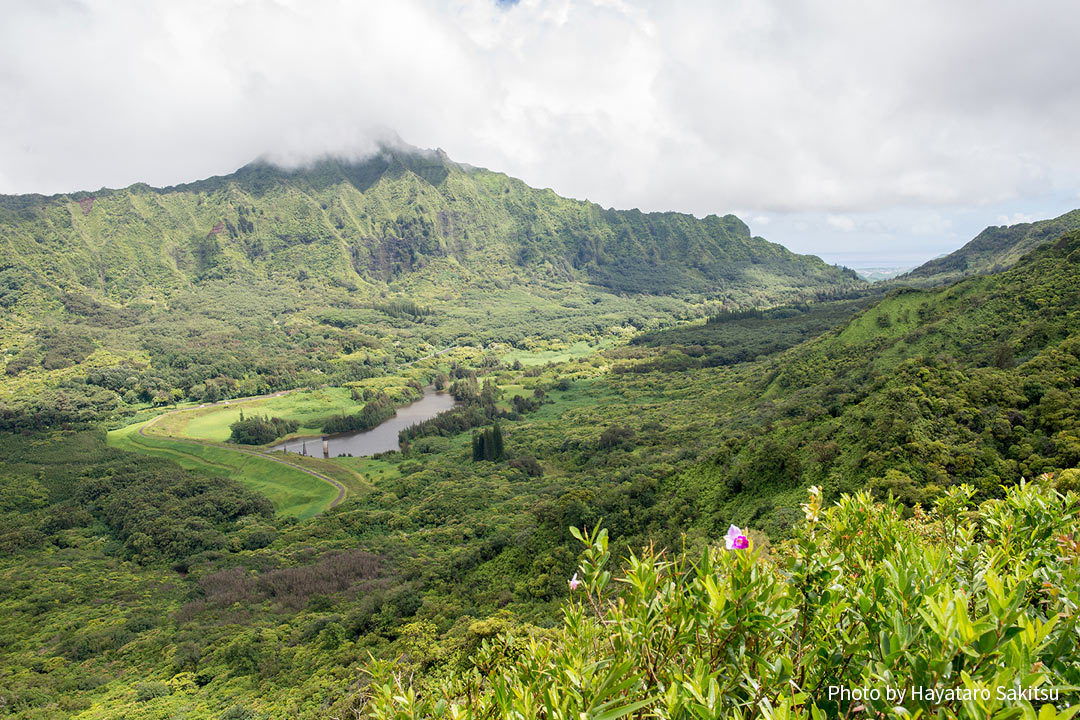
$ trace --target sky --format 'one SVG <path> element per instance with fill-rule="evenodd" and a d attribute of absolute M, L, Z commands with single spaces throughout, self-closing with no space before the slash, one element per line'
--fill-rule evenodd
<path fill-rule="evenodd" d="M 1080 206 L 1080 6 L 1071 1 L 828 0 L 669 0 L 445 0 L 182 0 L 0 0 L 0 193 L 58 193 L 142 183 L 168 185 L 230 172 L 259 156 L 292 165 L 326 154 L 360 157 L 391 133 L 420 148 L 443 148 L 455 160 L 508 173 L 538 187 L 612 207 L 740 215 L 758 236 L 856 268 L 910 266 L 959 247 L 985 227 L 1052 217 Z"/>

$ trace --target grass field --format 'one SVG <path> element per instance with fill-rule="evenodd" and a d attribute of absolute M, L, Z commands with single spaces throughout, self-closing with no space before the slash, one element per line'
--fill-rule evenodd
<path fill-rule="evenodd" d="M 141 436 L 138 432 L 142 424 L 137 424 L 109 432 L 108 445 L 129 451 L 170 458 L 188 470 L 212 477 L 230 477 L 269 498 L 278 514 L 304 519 L 323 512 L 338 495 L 338 490 L 325 481 L 273 460 L 218 446 L 179 441 L 159 436 Z M 346 468 L 324 461 L 308 461 L 291 456 L 290 462 L 302 463 L 343 483 L 351 491 L 366 485 L 360 475 Z"/>
<path fill-rule="evenodd" d="M 329 462 L 348 469 L 352 472 L 360 473 L 374 483 L 399 477 L 400 473 L 398 464 L 377 457 L 346 457 L 342 456 Z"/>
<path fill-rule="evenodd" d="M 532 351 L 515 349 L 501 356 L 500 361 L 509 364 L 518 361 L 524 366 L 542 365 L 548 363 L 559 363 L 591 355 L 600 350 L 615 344 L 612 340 L 604 341 L 597 344 L 591 344 L 583 339 L 561 349 L 541 350 Z"/>
<path fill-rule="evenodd" d="M 156 435 L 173 435 L 214 442 L 226 442 L 230 436 L 230 425 L 239 419 L 240 413 L 277 416 L 298 421 L 300 425 L 297 435 L 317 434 L 322 430 L 318 422 L 325 417 L 343 412 L 355 412 L 360 405 L 351 399 L 350 391 L 345 388 L 327 388 L 313 391 L 290 393 L 282 396 L 189 410 L 164 416 L 153 425 L 149 431 Z"/>
<path fill-rule="evenodd" d="M 337 489 L 323 480 L 261 455 L 261 449 L 226 445 L 230 433 L 229 426 L 239 418 L 241 412 L 283 417 L 297 420 L 302 425 L 296 434 L 319 434 L 318 420 L 334 413 L 354 411 L 357 406 L 348 388 L 326 388 L 205 407 L 191 407 L 159 415 L 147 421 L 111 431 L 108 436 L 109 445 L 126 450 L 170 458 L 186 469 L 212 477 L 231 477 L 270 499 L 279 515 L 306 519 L 325 511 L 337 496 Z M 364 493 L 379 482 L 394 479 L 399 475 L 397 464 L 378 458 L 350 458 L 318 459 L 289 454 L 288 461 L 332 478 L 343 485 L 350 494 Z M 612 396 L 610 388 L 592 388 L 593 381 L 578 379 L 572 392 L 552 390 L 548 395 L 548 402 L 532 415 L 533 420 L 551 422 L 564 413 Z M 499 404 L 503 409 L 510 409 L 509 398 L 518 393 L 531 398 L 535 379 L 518 379 L 502 386 L 504 397 Z M 533 353 L 530 364 L 545 362 L 559 354 L 568 357 L 589 352 L 591 347 L 582 341 L 562 350 Z M 450 447 L 462 452 L 472 438 L 468 432 L 450 439 Z M 400 386 L 400 380 L 392 378 L 390 384 Z"/>

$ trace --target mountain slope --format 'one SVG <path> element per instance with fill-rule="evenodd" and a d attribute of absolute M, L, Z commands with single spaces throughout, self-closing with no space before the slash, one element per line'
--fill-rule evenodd
<path fill-rule="evenodd" d="M 0 359 L 0 400 L 19 407 L 10 415 L 0 406 L 0 423 L 40 426 L 185 399 L 201 402 L 311 384 L 343 383 L 384 374 L 392 366 L 449 346 L 529 345 L 599 338 L 658 326 L 711 305 L 757 306 L 840 295 L 865 286 L 852 272 L 751 236 L 739 218 L 609 210 L 530 187 L 507 176 L 454 163 L 442 153 L 387 147 L 362 163 L 328 159 L 294 171 L 256 162 L 230 175 L 162 189 L 141 186 L 68 195 L 0 197 Z"/>
<path fill-rule="evenodd" d="M 191 285 L 216 279 L 329 282 L 352 290 L 419 275 L 439 284 L 448 284 L 438 273 L 459 265 L 474 279 L 494 274 L 581 280 L 613 291 L 658 294 L 703 294 L 736 302 L 765 303 L 832 292 L 839 286 L 858 284 L 853 274 L 751 236 L 746 225 L 733 216 L 697 218 L 684 214 L 604 210 L 595 204 L 565 199 L 500 174 L 452 163 L 443 153 L 386 148 L 361 163 L 327 159 L 301 170 L 285 170 L 263 163 L 251 164 L 230 175 L 163 189 L 137 185 L 124 189 L 48 197 L 20 196 L 0 198 L 0 244 L 6 258 L 0 301 L 10 307 L 36 291 L 46 297 L 75 289 L 118 302 L 165 297 Z"/>
<path fill-rule="evenodd" d="M 1027 253 L 1045 243 L 1069 231 L 1080 228 L 1080 210 L 1074 210 L 1057 218 L 1008 226 L 990 226 L 961 248 L 943 257 L 934 259 L 894 279 L 895 284 L 929 286 L 946 284 L 967 276 L 995 273 L 1009 268 Z"/>
<path fill-rule="evenodd" d="M 102 432 L 58 430 L 0 434 L 5 490 L 0 508 L 0 653 L 13 670 L 4 696 L 16 717 L 146 718 L 180 714 L 241 718 L 353 716 L 385 684 L 357 685 L 358 668 L 414 679 L 422 694 L 469 661 L 522 657 L 520 642 L 533 623 L 556 641 L 560 598 L 576 599 L 568 618 L 588 636 L 573 652 L 578 660 L 608 624 L 577 621 L 595 576 L 580 570 L 585 587 L 569 590 L 581 550 L 567 528 L 604 526 L 610 531 L 613 574 L 624 548 L 682 548 L 698 559 L 736 522 L 757 542 L 790 534 L 809 484 L 821 485 L 827 503 L 849 488 L 893 493 L 906 505 L 930 501 L 966 481 L 985 499 L 1019 478 L 1080 464 L 1080 296 L 1073 290 L 1080 261 L 1080 232 L 1041 246 L 1005 272 L 963 280 L 947 288 L 896 291 L 867 308 L 866 299 L 740 314 L 670 296 L 615 294 L 588 283 L 590 268 L 571 266 L 570 280 L 512 265 L 420 254 L 412 267 L 354 276 L 354 290 L 259 258 L 221 276 L 167 266 L 177 288 L 120 302 L 94 288 L 64 293 L 44 319 L 14 384 L 42 372 L 62 379 L 56 411 L 83 410 L 81 392 L 133 404 L 176 392 L 192 399 L 276 387 L 389 381 L 421 341 L 499 343 L 516 333 L 531 364 L 517 365 L 507 346 L 454 351 L 445 370 L 500 408 L 507 460 L 478 460 L 471 454 L 468 414 L 479 410 L 417 432 L 404 454 L 332 461 L 363 473 L 372 485 L 326 514 L 297 523 L 264 514 L 242 489 L 211 476 L 186 476 L 164 461 L 143 462 L 104 446 Z M 831 604 L 839 587 L 864 616 L 850 623 L 862 635 L 838 663 L 829 660 L 838 616 L 807 606 L 824 634 L 802 655 L 782 644 L 800 635 L 778 633 L 779 652 L 801 657 L 809 678 L 865 684 L 859 670 L 878 647 L 881 623 L 930 590 L 902 586 L 884 615 L 857 601 L 888 585 L 892 566 L 935 587 L 942 575 L 933 548 L 957 548 L 939 533 L 977 521 L 952 502 L 952 515 L 905 521 L 895 503 L 884 513 L 864 497 L 826 518 L 807 556 L 817 598 Z M 1012 582 L 1066 566 L 1057 535 L 1072 531 L 1076 507 L 1027 490 L 1014 515 L 980 516 L 989 561 L 999 569 L 1004 545 L 1023 557 L 1031 549 L 1054 561 L 1012 575 Z M 776 593 L 778 574 L 720 550 L 719 561 L 744 574 L 724 576 L 723 599 L 762 589 L 759 620 L 789 622 L 809 586 L 800 577 Z M 551 344 L 605 331 L 613 338 L 596 353 L 547 362 Z M 273 174 L 268 186 L 236 189 L 251 203 L 294 181 Z M 662 320 L 693 310 L 714 322 L 660 330 Z M 731 616 L 718 629 L 726 637 L 746 616 L 747 605 L 724 600 Z M 911 652 L 938 654 L 942 641 L 923 627 Z M 624 687 L 625 669 L 593 654 L 615 680 L 595 687 Z M 754 673 L 724 666 L 716 672 L 734 686 Z M 970 580 L 973 554 L 961 548 L 955 570 Z M 644 598 L 656 598 L 656 581 L 637 572 Z M 1073 562 L 1055 597 L 1077 586 Z M 897 560 L 873 577 L 867 561 Z M 778 688 L 790 687 L 791 672 L 778 665 Z M 653 329 L 635 346 L 622 343 L 642 328 Z M 934 607 L 953 600 L 950 592 L 926 598 Z M 362 194 L 390 192 L 380 178 Z M 708 598 L 686 586 L 696 608 Z M 660 609 L 689 608 L 680 596 Z M 232 249 L 227 227 L 215 237 Z"/>
<path fill-rule="evenodd" d="M 989 497 L 1023 478 L 1080 465 L 1080 298 L 1075 291 L 1075 277 L 1080 268 L 1080 232 L 1073 232 L 1040 246 L 1003 273 L 970 278 L 943 289 L 899 289 L 840 327 L 784 353 L 749 376 L 744 397 L 730 404 L 722 450 L 710 461 L 685 474 L 678 483 L 685 504 L 698 508 L 719 533 L 726 522 L 749 523 L 781 533 L 798 514 L 792 508 L 807 485 L 821 485 L 828 493 L 859 490 L 868 484 L 882 494 L 890 491 L 909 504 L 930 502 L 945 487 L 965 481 Z"/>

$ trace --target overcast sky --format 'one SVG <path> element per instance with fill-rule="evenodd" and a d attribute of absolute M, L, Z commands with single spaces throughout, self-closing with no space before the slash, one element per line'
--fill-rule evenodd
<path fill-rule="evenodd" d="M 1080 7 L 1075 2 L 796 0 L 657 1 L 615 0 L 428 1 L 294 0 L 0 0 L 0 193 L 55 192 L 123 186 L 140 181 L 162 186 L 229 172 L 263 154 L 290 163 L 324 153 L 361 154 L 387 129 L 418 147 L 442 147 L 456 160 L 507 172 L 531 184 L 612 207 L 741 215 L 757 235 L 852 266 L 914 264 L 962 245 L 985 226 L 1051 217 L 1080 205 Z"/>

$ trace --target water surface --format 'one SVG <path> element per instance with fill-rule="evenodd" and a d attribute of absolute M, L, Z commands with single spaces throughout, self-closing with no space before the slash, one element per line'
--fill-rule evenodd
<path fill-rule="evenodd" d="M 398 435 L 401 430 L 429 419 L 457 405 L 450 393 L 436 391 L 429 387 L 424 390 L 423 398 L 397 410 L 396 415 L 370 430 L 328 436 L 328 457 L 335 457 L 343 455 L 366 456 L 399 449 Z M 281 452 L 284 448 L 290 453 L 304 454 L 315 457 L 323 457 L 322 436 L 312 436 L 295 438 L 272 447 L 274 451 Z"/>

